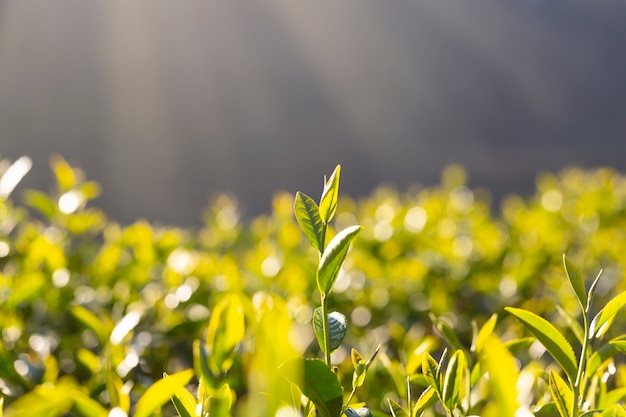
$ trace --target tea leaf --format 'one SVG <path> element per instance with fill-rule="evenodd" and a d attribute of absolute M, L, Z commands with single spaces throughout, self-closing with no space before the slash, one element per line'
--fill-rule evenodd
<path fill-rule="evenodd" d="M 192 394 L 188 390 L 184 388 L 184 384 L 180 384 L 180 381 L 173 380 L 171 376 L 165 373 L 163 379 L 169 384 L 171 389 L 173 389 L 173 393 L 171 400 L 177 412 L 180 417 L 196 417 L 196 401 Z"/>
<path fill-rule="evenodd" d="M 433 323 L 435 327 L 439 333 L 449 345 L 452 348 L 456 350 L 462 349 L 462 345 L 458 338 L 453 329 L 449 324 L 433 315 L 434 314 L 429 314 L 429 317 Z"/>
<path fill-rule="evenodd" d="M 338 312 L 331 312 L 328 316 L 329 328 L 330 350 L 332 352 L 340 346 L 347 332 L 347 320 L 345 316 Z M 322 351 L 324 352 L 324 342 L 323 319 L 322 308 L 319 307 L 315 309 L 313 316 L 313 323 L 317 341 Z"/>
<path fill-rule="evenodd" d="M 619 346 L 626 343 L 626 336 L 622 335 L 610 341 L 606 344 L 595 350 L 587 362 L 586 374 L 590 377 L 594 375 L 599 368 L 608 360 L 620 352 Z"/>
<path fill-rule="evenodd" d="M 320 216 L 319 208 L 313 199 L 304 193 L 297 192 L 295 197 L 294 210 L 298 224 L 311 244 L 318 252 L 322 253 L 324 249 L 324 229 L 324 225 Z"/>
<path fill-rule="evenodd" d="M 147 417 L 151 416 L 156 412 L 173 397 L 176 391 L 176 387 L 181 387 L 187 384 L 194 374 L 192 369 L 188 369 L 175 374 L 169 375 L 151 385 L 139 399 L 135 408 L 134 417 Z"/>
<path fill-rule="evenodd" d="M 626 290 L 611 299 L 599 313 L 595 316 L 590 325 L 590 333 L 591 337 L 599 338 L 604 335 L 612 323 L 618 311 L 626 305 Z"/>
<path fill-rule="evenodd" d="M 535 408 L 533 412 L 534 417 L 560 417 L 560 414 L 556 405 L 554 402 L 550 402 Z"/>
<path fill-rule="evenodd" d="M 314 359 L 292 358 L 283 363 L 280 367 L 280 371 L 286 379 L 295 384 L 299 387 L 302 393 L 314 403 L 319 417 L 339 417 L 342 411 L 343 395 L 342 388 L 337 375 L 330 370 L 322 360 Z"/>
<path fill-rule="evenodd" d="M 207 346 L 211 349 L 211 354 L 209 358 L 209 363 L 212 368 L 213 372 L 225 372 L 229 370 L 233 361 L 233 354 L 236 347 L 241 341 L 244 335 L 245 329 L 244 315 L 242 302 L 238 295 L 234 294 L 227 294 L 215 308 L 209 323 L 206 341 Z"/>
<path fill-rule="evenodd" d="M 212 417 L 228 417 L 229 415 L 233 400 L 231 390 L 229 384 L 225 384 L 220 388 L 212 392 L 208 399 L 208 415 Z"/>
<path fill-rule="evenodd" d="M 571 409 L 574 399 L 573 393 L 563 379 L 553 371 L 551 370 L 549 374 L 549 386 L 551 394 L 561 417 L 567 417 L 571 416 Z"/>
<path fill-rule="evenodd" d="M 70 311 L 72 315 L 90 329 L 95 334 L 99 341 L 102 347 L 104 346 L 109 336 L 108 335 L 110 332 L 102 321 L 97 315 L 86 308 L 80 305 L 70 306 Z"/>
<path fill-rule="evenodd" d="M 516 387 L 516 382 L 518 378 L 517 369 L 514 358 L 501 342 L 498 337 L 493 334 L 485 338 L 484 343 L 479 355 L 479 362 L 481 366 L 489 375 L 489 385 L 498 411 L 498 415 L 505 416 L 514 416 L 518 407 Z"/>
<path fill-rule="evenodd" d="M 421 393 L 411 412 L 411 417 L 421 417 L 425 410 L 434 404 L 437 399 L 435 395 L 435 391 L 430 385 Z"/>
<path fill-rule="evenodd" d="M 355 389 L 362 386 L 364 382 L 367 370 L 366 363 L 363 358 L 357 350 L 353 348 L 351 351 L 351 357 L 354 368 L 352 385 L 353 389 Z"/>
<path fill-rule="evenodd" d="M 626 397 L 626 388 L 617 388 L 606 393 L 601 399 L 598 405 L 601 409 L 602 408 L 608 407 L 622 402 Z"/>
<path fill-rule="evenodd" d="M 482 351 L 484 344 L 487 339 L 492 333 L 495 327 L 497 320 L 497 314 L 493 314 L 483 325 L 477 335 L 476 340 L 475 347 L 475 351 L 480 353 Z"/>
<path fill-rule="evenodd" d="M 566 274 L 580 304 L 582 312 L 585 313 L 587 310 L 587 294 L 582 276 L 579 271 L 573 263 L 563 254 L 563 262 Z"/>
<path fill-rule="evenodd" d="M 551 323 L 529 311 L 517 308 L 507 307 L 504 309 L 514 316 L 540 341 L 550 354 L 561 366 L 572 382 L 576 379 L 577 369 L 575 354 L 571 346 L 564 337 Z"/>
<path fill-rule="evenodd" d="M 361 226 L 355 225 L 346 228 L 339 232 L 330 242 L 324 252 L 320 260 L 317 275 L 317 282 L 319 290 L 324 294 L 328 294 L 334 285 L 342 265 L 345 260 L 351 242 L 361 230 Z"/>
<path fill-rule="evenodd" d="M 425 353 L 422 359 L 422 372 L 428 382 L 433 388 L 440 397 L 441 395 L 441 389 L 439 381 L 438 373 L 438 369 L 439 365 L 435 360 L 429 353 Z"/>
<path fill-rule="evenodd" d="M 409 417 L 409 415 L 407 411 L 399 404 L 395 401 L 391 399 L 388 399 L 388 402 L 392 416 L 395 417 Z"/>
<path fill-rule="evenodd" d="M 626 417 L 626 411 L 622 405 L 615 404 L 610 407 L 606 409 L 602 410 L 593 410 L 580 415 L 580 417 Z"/>
<path fill-rule="evenodd" d="M 466 367 L 466 360 L 462 350 L 457 350 L 453 354 L 448 363 L 444 379 L 442 397 L 444 402 L 447 406 L 448 410 L 453 411 L 456 407 Z"/>
<path fill-rule="evenodd" d="M 325 185 L 320 202 L 319 209 L 321 220 L 326 224 L 328 224 L 335 214 L 337 205 L 339 184 L 341 168 L 338 164 L 334 171 L 326 182 Z"/>

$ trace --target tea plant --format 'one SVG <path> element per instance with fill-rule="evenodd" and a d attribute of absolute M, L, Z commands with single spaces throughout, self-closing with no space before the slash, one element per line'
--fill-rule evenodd
<path fill-rule="evenodd" d="M 593 318 L 591 313 L 592 301 L 602 273 L 598 274 L 587 290 L 582 276 L 576 267 L 564 255 L 563 262 L 568 281 L 578 301 L 582 318 L 581 322 L 571 321 L 572 330 L 581 346 L 578 357 L 564 335 L 555 328 L 550 322 L 527 310 L 510 307 L 505 309 L 512 315 L 537 338 L 560 366 L 565 378 L 553 370 L 549 371 L 548 377 L 549 389 L 553 402 L 546 404 L 537 413 L 541 416 L 557 415 L 551 409 L 557 409 L 559 417 L 571 417 L 601 415 L 605 416 L 626 415 L 626 411 L 623 407 L 602 401 L 604 396 L 610 395 L 610 392 L 602 392 L 599 383 L 606 371 L 607 363 L 619 352 L 626 352 L 626 334 L 617 337 L 594 349 L 594 345 L 600 343 L 619 311 L 626 303 L 626 291 L 613 297 Z M 618 395 L 623 396 L 623 389 Z"/>
<path fill-rule="evenodd" d="M 341 312 L 328 312 L 328 298 L 335 284 L 347 255 L 350 244 L 361 230 L 359 225 L 349 226 L 339 232 L 326 244 L 330 222 L 336 213 L 341 169 L 338 165 L 329 178 L 324 181 L 324 187 L 319 205 L 309 196 L 301 192 L 296 192 L 294 209 L 297 221 L 312 247 L 317 250 L 319 257 L 316 276 L 317 287 L 321 295 L 321 306 L 315 309 L 313 315 L 313 325 L 317 341 L 321 350 L 324 354 L 324 360 L 295 358 L 283 364 L 281 370 L 285 377 L 298 386 L 300 390 L 308 399 L 303 410 L 304 416 L 310 416 L 315 410 L 318 417 L 337 417 L 344 412 L 347 416 L 370 415 L 368 408 L 353 409 L 348 407 L 357 389 L 362 386 L 367 372 L 378 350 L 366 361 L 356 349 L 352 349 L 352 360 L 354 368 L 352 382 L 352 390 L 346 403 L 343 402 L 343 389 L 331 361 L 331 353 L 340 346 L 347 332 L 347 319 Z"/>
<path fill-rule="evenodd" d="M 4 417 L 201 415 L 292 416 L 382 415 L 381 409 L 396 416 L 549 416 L 623 415 L 626 385 L 624 318 L 625 280 L 626 177 L 612 170 L 570 170 L 540 177 L 534 197 L 507 197 L 499 214 L 490 214 L 490 200 L 482 191 L 469 189 L 459 167 L 446 169 L 440 185 L 399 191 L 385 186 L 359 201 L 338 193 L 340 168 L 325 182 L 321 199 L 316 202 L 303 194 L 276 193 L 271 213 L 243 221 L 235 198 L 219 195 L 203 215 L 204 226 L 197 230 L 155 225 L 141 219 L 129 225 L 117 224 L 91 205 L 100 188 L 60 157 L 50 159 L 54 182 L 49 192 L 27 190 L 19 203 L 13 190 L 24 172 L 24 160 L 0 163 L 0 401 Z M 561 253 L 566 252 L 587 271 L 607 265 L 602 279 L 581 285 L 580 275 L 568 260 L 564 280 Z M 364 356 L 346 346 L 373 351 L 380 342 L 386 346 L 380 353 Z M 542 342 L 554 363 L 541 357 Z M 371 366 L 374 355 L 381 366 Z"/>

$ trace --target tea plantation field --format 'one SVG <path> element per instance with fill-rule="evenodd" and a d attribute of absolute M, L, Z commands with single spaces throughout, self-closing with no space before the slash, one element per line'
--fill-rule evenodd
<path fill-rule="evenodd" d="M 280 416 L 541 416 L 570 417 L 586 415 L 625 416 L 626 380 L 626 321 L 622 308 L 626 303 L 626 176 L 607 168 L 595 170 L 572 169 L 539 177 L 534 196 L 511 195 L 494 211 L 487 192 L 468 188 L 463 169 L 453 166 L 443 172 L 440 185 L 402 190 L 382 187 L 360 201 L 340 193 L 340 169 L 326 174 L 325 189 L 275 194 L 272 213 L 244 220 L 233 197 L 218 196 L 203 214 L 204 226 L 194 230 L 139 221 L 120 226 L 96 207 L 100 187 L 60 157 L 51 158 L 51 174 L 57 184 L 51 191 L 29 190 L 19 194 L 12 192 L 21 175 L 19 163 L 0 163 L 0 416 Z"/>

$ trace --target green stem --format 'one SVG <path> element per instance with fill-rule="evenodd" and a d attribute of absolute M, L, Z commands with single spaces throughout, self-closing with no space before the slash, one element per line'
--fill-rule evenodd
<path fill-rule="evenodd" d="M 330 341 L 329 324 L 328 317 L 327 294 L 323 293 L 321 297 L 321 301 L 323 324 L 324 343 L 325 361 L 329 368 L 332 369 L 331 360 L 330 345 Z"/>
<path fill-rule="evenodd" d="M 342 414 L 346 411 L 355 394 L 356 390 L 356 388 L 353 388 L 346 402 L 343 406 L 342 410 Z"/>
<path fill-rule="evenodd" d="M 578 417 L 578 407 L 581 395 L 584 395 L 584 386 L 582 386 L 585 373 L 587 355 L 587 351 L 589 347 L 589 330 L 587 312 L 583 312 L 583 317 L 584 337 L 580 355 L 576 379 L 574 383 L 573 396 L 573 402 L 571 412 L 571 417 Z"/>

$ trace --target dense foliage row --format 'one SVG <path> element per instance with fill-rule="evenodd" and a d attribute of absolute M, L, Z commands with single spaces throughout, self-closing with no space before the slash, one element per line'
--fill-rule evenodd
<path fill-rule="evenodd" d="M 480 378 L 479 364 L 495 373 L 497 368 L 476 349 L 478 331 L 498 359 L 510 360 L 518 386 L 518 415 L 545 405 L 539 415 L 556 415 L 551 387 L 562 393 L 571 369 L 562 369 L 550 348 L 525 337 L 534 335 L 521 311 L 531 311 L 557 326 L 577 358 L 592 347 L 579 343 L 591 317 L 614 296 L 626 290 L 626 243 L 626 177 L 606 168 L 590 172 L 577 169 L 540 177 L 534 197 L 506 197 L 499 214 L 491 215 L 488 194 L 467 188 L 463 171 L 456 166 L 445 170 L 440 186 L 401 191 L 382 187 L 360 202 L 340 195 L 327 230 L 327 242 L 339 231 L 362 225 L 327 299 L 320 290 L 317 266 L 324 248 L 312 249 L 295 219 L 293 194 L 277 193 L 271 214 L 243 221 L 233 198 L 221 196 L 204 212 L 204 227 L 195 231 L 141 222 L 122 227 L 89 203 L 100 192 L 97 184 L 85 180 L 82 172 L 57 157 L 50 161 L 56 184 L 51 192 L 27 191 L 17 200 L 10 194 L 20 175 L 19 162 L 0 165 L 0 390 L 5 416 L 124 415 L 148 416 L 182 414 L 182 402 L 211 411 L 210 415 L 290 415 L 294 387 L 276 370 L 292 356 L 326 357 L 312 322 L 315 306 L 323 305 L 345 317 L 348 330 L 330 359 L 348 398 L 356 367 L 383 345 L 351 403 L 365 402 L 375 415 L 411 413 L 419 393 L 430 386 L 428 407 L 420 411 L 426 416 L 453 414 L 498 415 L 498 393 Z M 588 390 L 587 407 L 604 408 L 626 397 L 626 370 L 617 345 L 587 379 L 599 386 Z M 562 254 L 592 279 L 603 268 L 590 311 L 580 309 L 581 296 L 569 285 Z M 447 368 L 471 370 L 473 376 L 449 399 L 436 389 Z M 623 334 L 624 319 L 616 314 L 605 340 Z M 199 375 L 205 383 L 197 394 Z"/>

